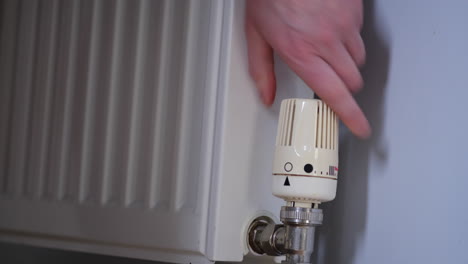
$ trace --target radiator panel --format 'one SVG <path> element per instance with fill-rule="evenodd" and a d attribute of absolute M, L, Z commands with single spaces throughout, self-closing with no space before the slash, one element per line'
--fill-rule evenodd
<path fill-rule="evenodd" d="M 0 228 L 5 234 L 19 231 L 38 235 L 45 235 L 161 250 L 175 248 L 203 256 L 205 246 L 209 189 L 216 101 L 219 54 L 215 53 L 221 44 L 220 29 L 223 1 L 60 1 L 56 0 L 30 1 L 11 1 L 2 2 L 0 57 L 0 209 L 2 213 Z M 153 225 L 156 229 L 150 230 L 140 228 Z M 182 238 L 175 234 L 182 231 L 186 234 Z"/>

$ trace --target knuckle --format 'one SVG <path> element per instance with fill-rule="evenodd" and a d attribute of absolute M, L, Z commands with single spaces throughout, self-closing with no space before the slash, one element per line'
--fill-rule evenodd
<path fill-rule="evenodd" d="M 343 100 L 346 98 L 343 96 L 343 92 L 340 89 L 334 88 L 326 91 L 327 95 L 326 97 L 329 105 L 334 107 L 335 108 L 343 104 Z"/>
<path fill-rule="evenodd" d="M 334 21 L 335 25 L 339 27 L 340 30 L 345 30 L 345 32 L 352 30 L 358 30 L 362 20 L 362 16 L 359 11 L 353 10 L 340 10 L 338 15 L 334 16 Z"/>
<path fill-rule="evenodd" d="M 341 16 L 340 17 L 337 21 L 337 23 L 340 29 L 345 31 L 345 32 L 353 29 L 357 24 L 356 20 L 350 13 L 346 13 Z"/>
<path fill-rule="evenodd" d="M 318 52 L 313 45 L 311 45 L 302 39 L 298 38 L 291 38 L 288 42 L 284 42 L 282 50 L 284 55 L 293 63 L 298 66 L 307 63 L 316 56 Z"/>
<path fill-rule="evenodd" d="M 329 47 L 334 46 L 338 40 L 337 34 L 336 30 L 330 27 L 326 27 L 322 29 L 321 30 L 318 37 L 319 42 L 323 45 Z"/>

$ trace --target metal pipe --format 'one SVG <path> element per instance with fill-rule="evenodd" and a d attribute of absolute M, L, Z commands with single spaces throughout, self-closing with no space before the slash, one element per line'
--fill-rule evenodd
<path fill-rule="evenodd" d="M 283 224 L 275 224 L 273 220 L 265 216 L 255 219 L 250 226 L 248 232 L 249 238 L 249 245 L 252 251 L 261 255 L 266 254 L 272 256 L 286 255 L 286 259 L 285 263 L 290 264 L 294 264 L 311 263 L 314 244 L 315 227 L 322 224 L 323 216 L 321 209 L 313 208 L 289 206 L 283 206 L 280 215 Z"/>

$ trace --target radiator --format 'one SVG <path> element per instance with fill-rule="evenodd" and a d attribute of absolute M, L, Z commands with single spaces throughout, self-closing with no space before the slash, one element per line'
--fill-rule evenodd
<path fill-rule="evenodd" d="M 181 243 L 171 232 L 175 226 L 185 233 L 184 239 L 204 237 L 189 233 L 206 233 L 206 222 L 197 216 L 207 211 L 208 187 L 213 143 L 218 55 L 221 41 L 219 20 L 224 3 L 215 1 L 47 1 L 7 1 L 3 3 L 1 46 L 0 144 L 1 192 L 1 227 L 9 232 L 38 233 L 70 239 L 92 240 L 99 244 L 106 243 L 150 247 L 160 250 L 176 248 L 192 252 L 202 252 L 205 241 L 194 240 Z M 147 226 L 152 222 L 157 223 L 158 229 L 140 229 L 141 224 Z"/>
<path fill-rule="evenodd" d="M 246 224 L 260 211 L 279 208 L 279 201 L 271 197 L 270 182 L 272 153 L 278 109 L 269 110 L 261 106 L 247 71 L 243 26 L 243 2 L 214 0 L 116 1 L 5 0 L 1 4 L 0 83 L 0 240 L 41 246 L 163 261 L 191 263 L 206 263 L 219 260 L 240 261 L 247 252 L 244 233 Z"/>

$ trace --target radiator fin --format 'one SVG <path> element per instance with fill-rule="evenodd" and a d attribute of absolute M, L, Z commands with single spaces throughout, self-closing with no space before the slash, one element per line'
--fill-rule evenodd
<path fill-rule="evenodd" d="M 2 13 L 0 56 L 0 194 L 5 197 L 67 202 L 100 206 L 131 207 L 174 211 L 197 207 L 199 174 L 202 156 L 198 155 L 202 147 L 203 127 L 204 101 L 207 96 L 203 77 L 207 63 L 209 18 L 202 16 L 200 10 L 203 5 L 196 1 L 71 1 L 46 0 L 42 1 L 5 1 Z"/>

